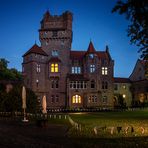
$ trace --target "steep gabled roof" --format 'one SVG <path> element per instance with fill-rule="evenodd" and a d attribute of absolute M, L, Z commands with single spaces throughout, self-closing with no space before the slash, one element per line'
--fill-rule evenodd
<path fill-rule="evenodd" d="M 73 59 L 82 59 L 84 56 L 86 52 L 87 51 L 70 51 L 70 58 Z"/>
<path fill-rule="evenodd" d="M 97 56 L 101 59 L 108 59 L 109 58 L 107 52 L 103 51 L 100 51 L 96 52 Z"/>
<path fill-rule="evenodd" d="M 70 51 L 70 58 L 73 59 L 77 59 L 81 60 L 86 54 L 87 51 Z M 104 59 L 109 59 L 108 53 L 104 51 L 96 51 L 95 54 L 99 57 L 97 58 Z"/>
<path fill-rule="evenodd" d="M 47 56 L 49 56 L 42 50 L 41 46 L 40 48 L 37 44 L 34 44 L 23 56 L 23 57 L 29 54 L 33 53 L 42 55 Z"/>
<path fill-rule="evenodd" d="M 91 53 L 95 53 L 96 51 L 92 42 L 90 41 L 86 54 L 87 52 L 87 54 Z"/>
<path fill-rule="evenodd" d="M 131 82 L 129 78 L 127 78 L 115 77 L 114 79 L 114 83 L 130 83 Z"/>

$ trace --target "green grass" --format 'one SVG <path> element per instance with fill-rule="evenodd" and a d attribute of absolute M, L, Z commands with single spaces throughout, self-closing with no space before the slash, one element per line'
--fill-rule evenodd
<path fill-rule="evenodd" d="M 94 127 L 105 127 L 109 128 L 104 130 L 100 129 L 99 130 L 97 136 L 106 137 L 113 137 L 118 136 L 116 137 L 126 136 L 130 136 L 128 137 L 135 136 L 148 136 L 148 110 L 144 109 L 146 110 L 131 111 L 117 112 L 106 112 L 90 113 L 70 114 L 70 116 L 73 120 L 79 124 L 81 124 L 82 128 L 81 132 L 71 129 L 71 135 L 77 136 L 88 137 L 92 137 L 96 136 L 94 133 Z M 134 128 L 134 132 L 131 132 L 129 128 L 128 133 L 126 135 L 124 129 L 129 126 L 130 128 L 132 127 Z M 109 126 L 110 127 L 115 127 L 114 133 L 113 136 L 110 132 Z M 118 127 L 122 127 L 122 130 L 119 134 L 116 129 Z M 145 129 L 144 134 L 142 134 L 141 127 L 142 127 Z"/>

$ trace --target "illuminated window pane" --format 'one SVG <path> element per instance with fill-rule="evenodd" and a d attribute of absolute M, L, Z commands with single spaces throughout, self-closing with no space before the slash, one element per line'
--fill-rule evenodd
<path fill-rule="evenodd" d="M 81 96 L 77 95 L 76 95 L 72 97 L 72 103 L 81 103 Z"/>
<path fill-rule="evenodd" d="M 106 67 L 102 67 L 102 75 L 107 75 L 108 73 L 108 68 Z"/>
<path fill-rule="evenodd" d="M 51 64 L 51 72 L 58 72 L 58 64 L 57 63 L 55 64 Z"/>
<path fill-rule="evenodd" d="M 71 68 L 71 72 L 74 74 L 80 74 L 81 72 L 81 67 L 77 66 L 75 66 Z"/>
<path fill-rule="evenodd" d="M 81 103 L 81 97 L 79 95 L 79 97 L 78 100 L 79 98 L 78 103 Z"/>
<path fill-rule="evenodd" d="M 72 103 L 75 103 L 75 96 L 73 96 L 72 99 Z"/>

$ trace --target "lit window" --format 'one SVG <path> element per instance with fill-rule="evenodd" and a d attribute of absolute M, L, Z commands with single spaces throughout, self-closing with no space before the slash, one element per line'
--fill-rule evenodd
<path fill-rule="evenodd" d="M 57 50 L 53 50 L 52 52 L 52 56 L 55 57 L 57 57 L 59 55 Z"/>
<path fill-rule="evenodd" d="M 124 94 L 121 96 L 124 98 L 126 98 L 126 95 Z"/>
<path fill-rule="evenodd" d="M 55 72 L 58 72 L 58 64 L 55 64 Z"/>
<path fill-rule="evenodd" d="M 38 63 L 36 69 L 36 70 L 38 74 L 41 70 L 40 65 Z"/>
<path fill-rule="evenodd" d="M 102 75 L 107 75 L 108 73 L 108 68 L 106 67 L 102 67 Z"/>
<path fill-rule="evenodd" d="M 56 62 L 55 64 L 51 64 L 51 72 L 58 72 L 59 71 L 58 64 Z"/>
<path fill-rule="evenodd" d="M 72 97 L 72 103 L 81 103 L 81 96 L 77 95 L 76 95 Z"/>
<path fill-rule="evenodd" d="M 75 67 L 72 67 L 71 71 L 73 75 L 74 74 L 80 74 L 81 72 L 81 67 L 77 66 L 73 66 Z"/>
<path fill-rule="evenodd" d="M 96 72 L 95 71 L 95 65 L 90 65 L 90 73 Z"/>

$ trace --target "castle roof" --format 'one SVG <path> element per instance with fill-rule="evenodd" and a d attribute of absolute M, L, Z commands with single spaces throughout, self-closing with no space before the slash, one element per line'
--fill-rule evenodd
<path fill-rule="evenodd" d="M 87 51 L 70 51 L 70 58 L 73 59 L 82 59 L 84 56 L 86 52 Z"/>
<path fill-rule="evenodd" d="M 84 58 L 85 54 L 86 56 L 87 51 L 70 51 L 70 57 L 71 59 L 75 59 L 82 60 L 80 59 Z M 96 51 L 95 54 L 99 57 L 97 58 L 104 59 L 110 59 L 109 54 L 105 51 Z"/>
<path fill-rule="evenodd" d="M 87 52 L 85 53 L 95 53 L 96 51 L 94 47 L 92 42 L 90 41 Z"/>
<path fill-rule="evenodd" d="M 114 79 L 114 83 L 130 83 L 131 82 L 129 78 L 127 78 L 115 77 Z"/>
<path fill-rule="evenodd" d="M 23 57 L 29 54 L 33 53 L 42 55 L 47 56 L 49 56 L 42 50 L 41 46 L 40 48 L 37 44 L 34 44 L 23 56 Z"/>

